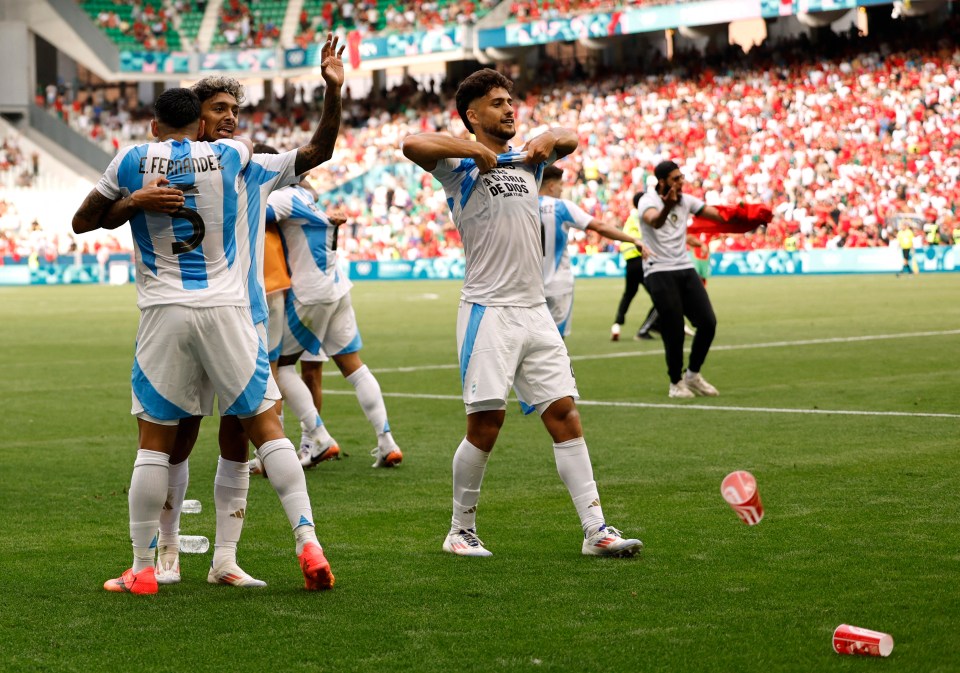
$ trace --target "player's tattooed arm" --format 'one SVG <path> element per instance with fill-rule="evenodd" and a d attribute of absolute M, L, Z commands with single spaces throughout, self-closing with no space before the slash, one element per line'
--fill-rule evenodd
<path fill-rule="evenodd" d="M 183 193 L 178 189 L 162 186 L 170 183 L 165 178 L 159 177 L 140 189 L 116 201 L 112 201 L 100 193 L 97 189 L 93 189 L 74 216 L 73 227 L 75 233 L 85 233 L 99 228 L 108 229 L 115 229 L 127 222 L 139 211 L 147 211 L 171 214 L 184 205 Z"/>
<path fill-rule="evenodd" d="M 338 46 L 338 38 L 329 33 L 321 51 L 322 60 L 321 65 L 323 78 L 326 84 L 321 118 L 310 142 L 298 149 L 294 168 L 297 175 L 301 175 L 331 158 L 339 132 L 342 111 L 341 90 L 344 79 L 343 63 L 341 59 L 345 46 Z"/>
<path fill-rule="evenodd" d="M 74 233 L 79 234 L 86 233 L 97 229 L 102 226 L 100 220 L 114 202 L 112 200 L 104 196 L 94 187 L 87 196 L 73 217 L 72 222 L 72 226 Z"/>

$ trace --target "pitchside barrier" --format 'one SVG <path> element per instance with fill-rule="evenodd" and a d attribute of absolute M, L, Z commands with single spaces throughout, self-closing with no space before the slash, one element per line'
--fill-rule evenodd
<path fill-rule="evenodd" d="M 873 273 L 894 273 L 902 270 L 903 260 L 900 248 L 862 248 L 792 252 L 777 250 L 713 253 L 710 259 L 711 276 L 811 275 Z M 93 255 L 59 257 L 56 261 L 23 260 L 17 261 L 7 255 L 0 266 L 0 285 L 42 285 L 94 283 L 123 284 L 133 281 L 133 265 L 130 253 L 113 254 L 102 266 Z M 348 263 L 350 280 L 386 280 L 463 279 L 466 261 L 461 257 L 410 260 L 374 261 L 356 261 Z M 572 267 L 576 277 L 619 277 L 624 275 L 624 261 L 620 255 L 607 253 L 572 256 Z M 914 259 L 921 273 L 960 271 L 960 246 L 933 246 L 914 250 Z"/>

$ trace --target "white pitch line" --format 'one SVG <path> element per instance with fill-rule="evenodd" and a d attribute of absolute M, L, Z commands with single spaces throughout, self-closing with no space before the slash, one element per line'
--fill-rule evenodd
<path fill-rule="evenodd" d="M 831 344 L 853 343 L 871 341 L 940 336 L 960 335 L 960 330 L 945 330 L 891 334 L 825 338 L 790 341 L 764 342 L 748 344 L 716 345 L 711 347 L 711 352 L 759 349 Z M 595 354 L 571 355 L 571 361 L 581 361 L 651 356 L 656 355 L 662 356 L 663 352 L 662 347 L 651 350 Z M 459 369 L 459 364 L 445 364 L 413 366 L 373 369 L 375 374 L 410 373 L 425 371 Z M 327 368 L 323 376 L 340 376 L 339 372 L 332 368 Z"/>
<path fill-rule="evenodd" d="M 682 410 L 746 412 L 777 414 L 843 415 L 849 416 L 931 418 L 960 419 L 960 414 L 919 412 L 879 411 L 811 409 L 771 408 L 675 403 L 653 403 L 585 400 L 581 399 L 576 402 L 580 406 L 614 407 L 627 408 Z M 384 397 L 462 402 L 462 397 L 458 395 L 399 393 L 383 392 Z M 341 395 L 355 395 L 355 391 L 341 390 L 324 390 L 324 394 Z"/>

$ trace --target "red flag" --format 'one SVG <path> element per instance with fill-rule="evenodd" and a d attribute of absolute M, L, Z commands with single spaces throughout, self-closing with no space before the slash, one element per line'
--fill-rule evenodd
<path fill-rule="evenodd" d="M 347 34 L 349 61 L 353 70 L 359 68 L 361 61 L 360 44 L 363 37 L 359 30 L 353 30 Z"/>
<path fill-rule="evenodd" d="M 711 234 L 721 234 L 725 233 L 742 234 L 753 230 L 761 225 L 769 223 L 772 219 L 772 210 L 764 204 L 741 204 L 734 206 L 714 206 L 724 220 L 721 224 L 700 216 L 695 216 L 693 222 L 688 228 L 688 233 L 697 235 L 702 233 Z"/>

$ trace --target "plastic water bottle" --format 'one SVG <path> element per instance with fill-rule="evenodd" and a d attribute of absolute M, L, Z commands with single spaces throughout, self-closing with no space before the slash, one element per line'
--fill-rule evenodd
<path fill-rule="evenodd" d="M 202 554 L 207 552 L 209 548 L 209 540 L 203 536 L 181 535 L 179 539 L 180 553 L 187 553 Z"/>
<path fill-rule="evenodd" d="M 184 500 L 182 504 L 182 508 L 181 512 L 188 514 L 199 514 L 202 510 L 202 506 L 200 500 Z"/>

